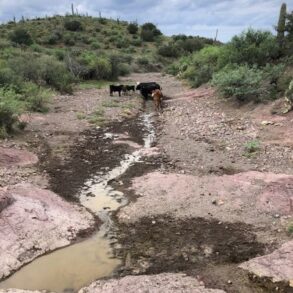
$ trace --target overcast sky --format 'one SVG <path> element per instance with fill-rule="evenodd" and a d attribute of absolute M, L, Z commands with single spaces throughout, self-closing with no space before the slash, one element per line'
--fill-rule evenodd
<path fill-rule="evenodd" d="M 64 14 L 70 11 L 72 2 L 80 13 L 87 13 L 90 15 L 97 16 L 100 10 L 103 17 L 111 17 L 131 21 L 137 20 L 141 24 L 145 22 L 152 22 L 156 24 L 163 33 L 169 35 L 182 33 L 193 35 L 199 35 L 213 38 L 217 29 L 219 30 L 218 38 L 222 41 L 227 41 L 234 35 L 239 33 L 249 27 L 261 29 L 272 30 L 277 21 L 281 3 L 285 0 L 49 0 L 0 0 L 0 22 L 5 22 L 12 19 L 14 15 L 18 20 L 21 16 L 32 17 L 59 14 Z M 286 0 L 287 6 L 290 11 L 293 9 L 293 0 Z"/>

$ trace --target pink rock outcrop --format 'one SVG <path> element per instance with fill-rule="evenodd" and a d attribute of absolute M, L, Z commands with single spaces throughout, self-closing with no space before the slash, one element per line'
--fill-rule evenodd
<path fill-rule="evenodd" d="M 195 217 L 216 218 L 221 221 L 234 222 L 239 221 L 251 224 L 263 224 L 270 223 L 275 215 L 282 216 L 287 216 L 293 214 L 292 205 L 293 175 L 266 173 L 251 171 L 233 175 L 215 176 L 217 175 L 199 177 L 190 175 L 176 174 L 163 174 L 158 172 L 154 172 L 134 179 L 132 187 L 140 197 L 133 203 L 121 209 L 118 215 L 120 221 L 129 222 L 134 222 L 145 216 L 151 216 L 167 214 L 177 217 Z"/>
<path fill-rule="evenodd" d="M 54 193 L 48 190 L 44 190 L 27 183 L 24 183 L 0 189 L 0 193 L 9 200 L 13 199 L 13 202 L 1 211 L 0 216 L 0 279 L 6 277 L 26 263 L 45 253 L 70 244 L 72 240 L 76 238 L 79 232 L 92 228 L 94 225 L 94 217 L 83 208 L 67 202 Z"/>
<path fill-rule="evenodd" d="M 0 167 L 19 166 L 24 166 L 36 164 L 38 161 L 38 157 L 32 153 L 25 150 L 21 150 L 13 148 L 8 148 L 0 147 Z"/>
<path fill-rule="evenodd" d="M 259 277 L 263 277 L 270 278 L 274 282 L 284 282 L 289 283 L 293 288 L 293 241 L 289 241 L 281 246 L 281 247 L 270 254 L 252 259 L 240 265 L 241 268 L 247 270 L 255 275 Z"/>
<path fill-rule="evenodd" d="M 79 291 L 79 293 L 119 293 L 123 292 L 134 293 L 141 293 L 146 292 L 150 293 L 169 292 L 182 292 L 205 293 L 225 293 L 225 291 L 216 289 L 208 289 L 195 278 L 184 275 L 186 274 L 177 273 L 179 274 L 171 273 L 161 273 L 163 274 L 153 275 L 129 276 L 119 279 L 101 280 L 94 283 L 89 286 L 84 288 Z"/>

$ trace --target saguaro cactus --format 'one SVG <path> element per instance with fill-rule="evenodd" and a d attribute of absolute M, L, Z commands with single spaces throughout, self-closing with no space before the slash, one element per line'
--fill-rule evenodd
<path fill-rule="evenodd" d="M 280 48 L 283 48 L 284 44 L 285 35 L 286 17 L 286 3 L 283 3 L 281 6 L 279 18 L 277 29 L 277 38 Z"/>

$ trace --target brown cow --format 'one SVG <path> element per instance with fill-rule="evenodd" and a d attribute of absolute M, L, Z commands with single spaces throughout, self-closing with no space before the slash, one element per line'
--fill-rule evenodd
<path fill-rule="evenodd" d="M 157 111 L 160 112 L 162 111 L 162 106 L 163 94 L 161 90 L 160 89 L 156 89 L 152 91 L 152 95 L 155 106 Z"/>

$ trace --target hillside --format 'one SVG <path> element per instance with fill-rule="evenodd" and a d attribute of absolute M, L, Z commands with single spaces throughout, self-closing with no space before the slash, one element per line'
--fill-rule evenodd
<path fill-rule="evenodd" d="M 120 60 L 124 67 L 121 73 L 124 74 L 130 71 L 157 71 L 162 69 L 164 65 L 170 64 L 176 58 L 185 53 L 189 53 L 200 49 L 206 44 L 214 42 L 212 40 L 200 37 L 192 37 L 180 36 L 169 37 L 165 36 L 151 23 L 147 23 L 142 26 L 124 21 L 86 16 L 72 15 L 65 16 L 55 16 L 43 19 L 39 18 L 28 20 L 24 20 L 17 22 L 12 21 L 4 25 L 0 25 L 0 43 L 1 49 L 7 49 L 2 52 L 2 57 L 6 56 L 8 49 L 14 51 L 20 46 L 26 45 L 26 51 L 54 56 L 60 60 L 64 60 L 67 53 L 78 58 L 81 64 L 87 65 L 87 54 L 111 56 L 113 54 L 119 54 Z M 166 47 L 170 42 L 175 43 L 180 40 L 176 48 L 166 53 Z M 15 30 L 20 34 L 28 33 L 27 37 L 21 35 L 14 37 Z M 188 38 L 188 41 L 182 44 L 183 37 Z"/>
<path fill-rule="evenodd" d="M 133 72 L 148 72 L 161 71 L 179 57 L 201 49 L 207 44 L 212 44 L 212 40 L 199 37 L 189 37 L 182 35 L 171 37 L 165 37 L 153 23 L 146 23 L 141 26 L 124 21 L 76 15 L 68 15 L 66 16 L 56 16 L 43 19 L 39 18 L 28 20 L 24 19 L 18 22 L 12 21 L 0 26 L 0 95 L 1 99 L 0 114 L 0 136 L 5 136 L 14 129 L 26 126 L 18 122 L 18 116 L 25 111 L 37 111 L 42 112 L 47 111 L 47 102 L 51 95 L 52 90 L 63 93 L 72 93 L 74 84 L 89 80 L 98 81 L 103 80 L 110 81 L 116 81 L 119 76 L 123 76 Z"/>
<path fill-rule="evenodd" d="M 9 48 L 15 52 L 17 43 L 20 45 L 26 45 L 26 51 L 50 55 L 55 57 L 60 60 L 64 60 L 66 54 L 70 54 L 75 57 L 81 57 L 79 58 L 86 66 L 87 60 L 85 54 L 109 55 L 118 53 L 121 57 L 123 63 L 135 66 L 134 64 L 145 65 L 143 61 L 139 60 L 140 55 L 148 58 L 149 64 L 164 63 L 164 60 L 155 57 L 155 51 L 158 46 L 158 43 L 162 43 L 169 38 L 161 36 L 156 43 L 143 41 L 139 36 L 139 32 L 131 34 L 127 31 L 128 23 L 124 21 L 118 21 L 102 18 L 97 18 L 82 16 L 56 16 L 45 19 L 37 19 L 21 21 L 17 23 L 11 22 L 0 27 L 1 45 L 2 48 Z M 28 33 L 31 39 L 27 40 L 22 39 L 14 41 L 12 35 L 15 31 L 20 29 Z M 14 48 L 11 48 L 11 43 L 14 43 Z"/>

